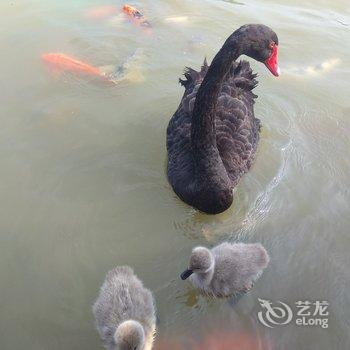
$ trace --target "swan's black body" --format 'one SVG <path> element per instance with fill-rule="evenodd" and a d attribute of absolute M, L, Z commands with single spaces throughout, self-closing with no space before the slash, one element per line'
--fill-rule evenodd
<path fill-rule="evenodd" d="M 168 166 L 168 178 L 175 192 L 183 201 L 204 212 L 214 214 L 224 211 L 232 204 L 233 196 L 232 190 L 237 184 L 244 173 L 248 171 L 255 157 L 259 138 L 260 122 L 254 115 L 253 107 L 256 96 L 251 91 L 258 84 L 247 61 L 235 62 L 241 54 L 245 54 L 263 62 L 270 54 L 268 43 L 272 40 L 278 44 L 276 35 L 270 28 L 260 25 L 247 25 L 240 28 L 229 37 L 222 48 L 216 56 L 209 67 L 205 61 L 199 73 L 189 67 L 185 73 L 186 80 L 179 80 L 185 88 L 185 93 L 177 110 L 169 123 L 167 131 Z"/>

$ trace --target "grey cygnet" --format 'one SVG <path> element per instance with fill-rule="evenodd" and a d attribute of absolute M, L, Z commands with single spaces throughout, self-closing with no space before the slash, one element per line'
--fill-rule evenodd
<path fill-rule="evenodd" d="M 197 247 L 193 249 L 190 259 L 189 268 L 181 274 L 182 281 L 190 277 L 192 283 L 202 294 L 215 297 L 228 297 L 236 295 L 238 293 L 246 293 L 252 288 L 254 283 L 260 276 L 269 263 L 269 256 L 265 249 L 260 243 L 252 244 L 237 243 L 233 244 L 225 242 L 215 247 L 210 250 L 204 247 Z"/>
<path fill-rule="evenodd" d="M 150 290 L 146 289 L 130 267 L 126 266 L 119 266 L 108 272 L 105 280 L 102 286 L 98 297 L 93 306 L 93 312 L 96 323 L 96 327 L 99 333 L 105 348 L 109 350 L 151 350 L 155 333 L 156 323 L 155 306 L 153 298 Z"/>

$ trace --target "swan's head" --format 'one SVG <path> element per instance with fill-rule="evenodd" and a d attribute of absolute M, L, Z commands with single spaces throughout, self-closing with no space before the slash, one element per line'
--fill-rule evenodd
<path fill-rule="evenodd" d="M 133 320 L 129 320 L 120 324 L 117 329 L 114 336 L 114 340 L 116 345 L 116 350 L 144 350 L 145 346 L 145 335 L 144 330 L 142 326 L 139 322 Z"/>
<path fill-rule="evenodd" d="M 276 34 L 272 29 L 267 26 L 260 24 L 248 24 L 241 27 L 235 32 L 233 36 L 238 39 L 242 50 L 241 54 L 244 54 L 260 62 L 264 63 L 273 75 L 278 76 L 280 75 L 280 70 L 278 64 L 278 38 Z"/>
<path fill-rule="evenodd" d="M 181 275 L 181 279 L 184 280 L 191 276 L 193 273 L 197 273 L 204 274 L 209 273 L 213 271 L 215 262 L 214 257 L 210 250 L 204 247 L 197 247 L 193 249 L 190 257 L 190 261 L 189 266 Z"/>

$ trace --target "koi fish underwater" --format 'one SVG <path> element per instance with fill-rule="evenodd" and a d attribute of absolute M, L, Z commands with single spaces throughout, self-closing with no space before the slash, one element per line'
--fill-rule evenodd
<path fill-rule="evenodd" d="M 146 33 L 151 34 L 152 32 L 152 27 L 150 23 L 140 11 L 134 7 L 131 6 L 127 4 L 125 4 L 122 9 L 122 10 L 134 24 L 141 27 Z"/>
<path fill-rule="evenodd" d="M 100 77 L 105 79 L 106 77 L 104 73 L 100 69 L 89 64 L 81 61 L 71 56 L 69 56 L 63 53 L 46 53 L 41 56 L 43 61 L 51 67 L 58 70 L 63 71 L 68 71 L 74 73 L 87 75 L 92 76 Z"/>
<path fill-rule="evenodd" d="M 341 63 L 341 59 L 339 58 L 332 58 L 315 65 L 303 67 L 295 67 L 287 68 L 285 72 L 287 75 L 294 76 L 300 78 L 311 77 L 315 77 L 320 76 L 327 73 L 332 70 Z"/>
<path fill-rule="evenodd" d="M 169 16 L 171 17 L 166 17 L 163 22 L 176 24 L 181 24 L 189 22 L 189 17 L 187 16 Z"/>
<path fill-rule="evenodd" d="M 123 64 L 118 66 L 110 65 L 97 67 L 85 62 L 78 60 L 78 59 L 63 53 L 46 53 L 41 56 L 42 60 L 52 69 L 57 72 L 68 72 L 78 76 L 87 76 L 94 77 L 106 82 L 116 84 L 122 81 L 136 82 L 140 82 L 144 81 L 144 78 L 138 67 L 138 63 L 144 58 L 142 50 L 138 49 L 127 58 Z"/>
<path fill-rule="evenodd" d="M 86 10 L 84 13 L 84 17 L 88 19 L 95 20 L 101 20 L 109 18 L 117 14 L 119 10 L 116 6 L 110 5 L 103 5 L 105 6 L 100 6 L 91 8 Z"/>

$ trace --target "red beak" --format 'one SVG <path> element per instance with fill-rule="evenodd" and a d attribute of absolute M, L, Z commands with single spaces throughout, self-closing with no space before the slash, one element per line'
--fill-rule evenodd
<path fill-rule="evenodd" d="M 266 66 L 274 76 L 279 76 L 280 74 L 280 69 L 278 65 L 278 46 L 276 45 L 274 45 L 272 49 L 272 52 L 269 58 L 264 62 Z"/>

